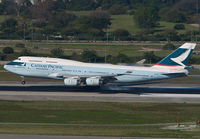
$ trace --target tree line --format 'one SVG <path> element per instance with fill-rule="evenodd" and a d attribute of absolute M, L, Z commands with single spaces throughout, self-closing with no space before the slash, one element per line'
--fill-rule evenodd
<path fill-rule="evenodd" d="M 188 0 L 112 0 L 58 0 L 54 1 L 52 0 L 40 1 L 33 6 L 29 0 L 22 0 L 20 4 L 15 2 L 14 0 L 3 0 L 0 4 L 0 15 L 6 15 L 6 19 L 0 24 L 0 39 L 23 39 L 34 40 L 47 39 L 90 40 L 126 40 L 147 41 L 145 40 L 154 41 L 164 41 L 169 40 L 174 41 L 186 41 L 191 40 L 191 34 L 199 36 L 199 31 L 190 31 L 182 33 L 178 33 L 179 30 L 185 30 L 185 25 L 181 23 L 196 23 L 198 20 L 197 12 L 199 9 L 196 5 L 197 4 L 195 0 L 188 1 Z M 111 15 L 115 14 L 129 14 L 133 16 L 133 20 L 140 30 L 139 32 L 132 34 L 127 30 L 120 28 L 106 34 L 108 29 L 112 23 Z M 171 30 L 166 30 L 160 31 L 154 28 L 158 27 L 161 20 L 170 22 L 177 23 Z M 92 11 L 87 15 L 76 15 L 71 11 L 81 11 L 86 10 Z M 196 9 L 190 7 L 197 7 Z"/>
<path fill-rule="evenodd" d="M 50 53 L 42 54 L 44 53 L 36 53 L 32 52 L 32 50 L 26 47 L 25 46 L 23 43 L 19 43 L 15 45 L 16 48 L 20 48 L 22 50 L 18 51 L 15 51 L 14 48 L 10 47 L 4 47 L 0 53 L 0 60 L 13 60 L 20 56 L 33 56 L 54 57 L 66 59 L 70 59 L 84 62 L 95 63 L 110 63 L 114 64 L 121 63 L 135 63 L 140 60 L 142 59 L 146 59 L 146 63 L 149 64 L 154 64 L 164 58 L 165 57 L 162 57 L 155 55 L 153 51 L 148 51 L 144 52 L 141 56 L 128 56 L 122 53 L 118 53 L 116 56 L 110 55 L 103 56 L 99 56 L 95 50 L 83 49 L 84 50 L 80 53 L 73 52 L 71 55 L 67 55 L 65 54 L 63 49 L 58 47 L 59 48 L 54 48 L 50 50 Z M 168 43 L 162 47 L 162 50 L 175 50 L 176 48 L 177 47 L 170 43 Z M 189 61 L 190 64 L 200 64 L 200 62 L 197 57 L 193 56 L 195 57 L 191 57 Z M 38 49 L 38 47 L 34 47 L 34 49 Z"/>

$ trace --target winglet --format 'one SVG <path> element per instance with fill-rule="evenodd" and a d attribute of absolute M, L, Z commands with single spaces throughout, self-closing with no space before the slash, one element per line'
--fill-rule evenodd
<path fill-rule="evenodd" d="M 183 66 L 185 67 L 196 45 L 196 43 L 186 43 L 184 44 L 177 49 L 172 53 L 163 59 L 155 65 L 153 66 L 159 66 L 172 67 Z"/>

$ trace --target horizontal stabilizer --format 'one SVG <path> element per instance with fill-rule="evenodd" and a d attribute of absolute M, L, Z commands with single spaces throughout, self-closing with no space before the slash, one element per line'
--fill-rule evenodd
<path fill-rule="evenodd" d="M 187 76 L 187 74 L 185 73 L 164 73 L 166 74 L 162 74 L 170 77 L 172 78 L 175 77 L 180 77 Z"/>

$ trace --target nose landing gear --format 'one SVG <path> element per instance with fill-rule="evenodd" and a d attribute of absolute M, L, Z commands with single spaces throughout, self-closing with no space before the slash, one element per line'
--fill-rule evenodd
<path fill-rule="evenodd" d="M 22 79 L 21 84 L 24 85 L 26 84 L 26 81 L 24 80 L 24 76 L 21 76 Z"/>
<path fill-rule="evenodd" d="M 21 81 L 21 84 L 24 85 L 26 84 L 26 81 Z"/>

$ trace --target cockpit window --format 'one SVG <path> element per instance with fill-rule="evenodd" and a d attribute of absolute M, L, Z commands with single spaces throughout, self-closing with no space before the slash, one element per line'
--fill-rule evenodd
<path fill-rule="evenodd" d="M 21 58 L 18 58 L 18 60 L 21 60 Z"/>
<path fill-rule="evenodd" d="M 6 64 L 8 65 L 12 65 L 21 66 L 25 63 L 23 62 L 10 62 L 8 63 Z"/>

